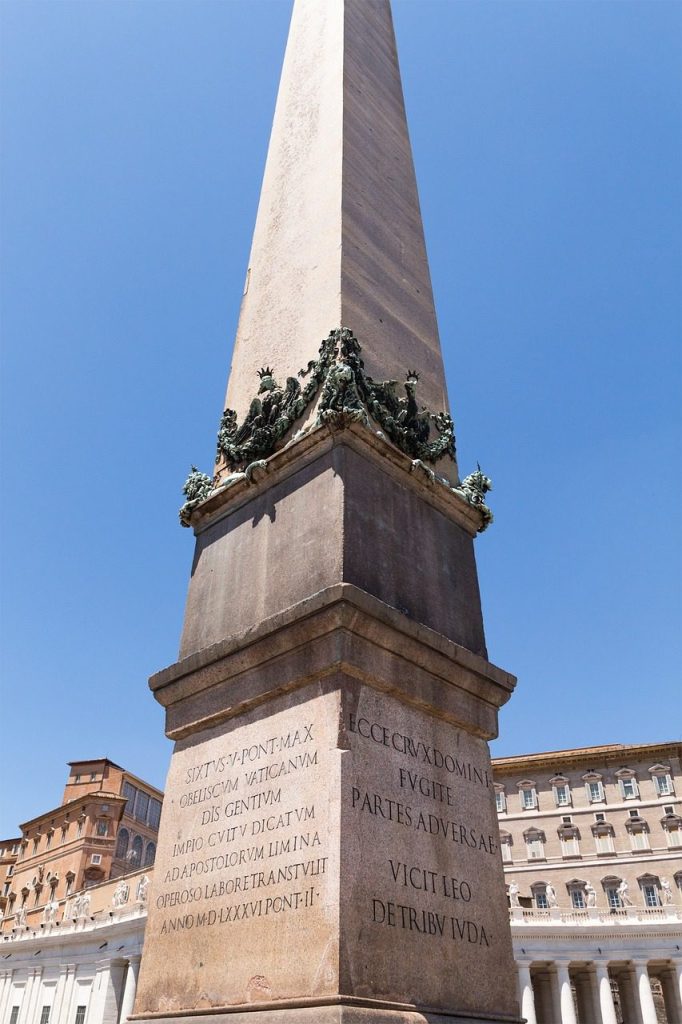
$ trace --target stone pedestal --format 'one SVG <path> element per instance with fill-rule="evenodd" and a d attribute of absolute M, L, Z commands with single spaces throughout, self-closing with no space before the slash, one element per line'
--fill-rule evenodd
<path fill-rule="evenodd" d="M 242 483 L 208 500 L 197 515 L 197 551 L 183 640 L 185 658 L 150 681 L 156 696 L 167 709 L 167 733 L 176 740 L 166 791 L 134 1019 L 258 1022 L 273 1024 L 518 1020 L 516 986 L 487 740 L 496 734 L 498 709 L 513 691 L 514 679 L 462 644 L 485 650 L 471 540 L 477 523 L 467 505 L 444 486 L 412 471 L 411 462 L 363 426 L 339 431 L 322 428 L 271 458 L 265 476 L 253 486 Z"/>

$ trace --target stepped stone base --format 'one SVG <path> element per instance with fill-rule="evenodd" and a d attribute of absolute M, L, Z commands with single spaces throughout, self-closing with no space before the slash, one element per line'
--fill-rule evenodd
<path fill-rule="evenodd" d="M 187 1024 L 489 1024 L 493 1021 L 503 1024 L 520 1024 L 524 1019 L 517 1016 L 508 1017 L 442 1013 L 413 1007 L 400 1008 L 335 1004 L 291 1007 L 251 1007 L 247 1009 L 228 1008 L 219 1012 L 208 1011 L 200 1014 L 191 1014 L 180 1017 L 156 1016 L 152 1018 L 133 1017 L 131 1020 L 152 1019 L 158 1024 L 178 1024 L 179 1019 Z"/>
<path fill-rule="evenodd" d="M 186 680 L 184 692 L 193 728 L 176 742 L 167 784 L 136 1008 L 138 1019 L 200 1019 L 322 1021 L 516 1020 L 517 1013 L 513 965 L 487 741 L 443 717 L 453 697 L 461 694 L 460 720 L 473 696 L 464 689 L 471 673 L 449 660 L 450 680 L 433 678 L 419 701 L 399 691 L 394 654 L 373 664 L 374 685 L 351 674 L 352 662 L 324 658 L 335 670 L 310 681 L 309 644 L 297 649 L 299 677 L 296 689 L 272 690 L 220 721 L 210 714 L 210 689 L 192 694 Z M 403 674 L 427 675 L 431 650 L 423 641 L 403 648 Z M 484 687 L 487 699 L 505 700 L 509 692 L 489 678 Z M 343 627 L 336 629 L 336 655 L 344 655 Z M 212 687 L 222 708 L 229 684 Z M 255 675 L 277 674 L 278 658 Z M 198 708 L 206 710 L 212 725 L 197 724 Z M 339 998 L 359 1005 L 334 1005 Z"/>

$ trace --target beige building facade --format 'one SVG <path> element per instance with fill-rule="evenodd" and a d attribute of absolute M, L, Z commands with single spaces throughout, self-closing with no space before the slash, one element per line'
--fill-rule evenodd
<path fill-rule="evenodd" d="M 530 1024 L 681 1024 L 682 1012 L 682 745 L 675 743 L 639 745 L 611 745 L 497 759 L 493 762 L 494 786 L 523 1012 Z"/>
<path fill-rule="evenodd" d="M 3 884 L 2 933 L 8 933 L 19 924 L 33 926 L 44 922 L 46 913 L 54 918 L 57 908 L 79 891 L 92 888 L 110 879 L 153 865 L 163 793 L 106 758 L 86 761 L 71 762 L 61 804 L 22 824 L 20 837 L 2 845 L 6 855 L 0 862 L 5 875 Z"/>

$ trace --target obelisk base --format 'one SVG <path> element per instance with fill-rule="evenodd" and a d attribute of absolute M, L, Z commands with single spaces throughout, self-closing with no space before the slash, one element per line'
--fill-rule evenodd
<path fill-rule="evenodd" d="M 169 1021 L 320 1022 L 515 1021 L 517 1012 L 515 978 L 487 742 L 496 725 L 496 709 L 510 696 L 512 677 L 349 584 L 341 584 L 249 631 L 169 669 L 152 681 L 158 698 L 167 706 L 169 731 L 177 738 L 167 784 L 136 1008 L 136 1019 Z"/>
<path fill-rule="evenodd" d="M 165 1016 L 144 1017 L 134 1016 L 130 1020 L 152 1020 L 157 1024 L 237 1024 L 490 1024 L 495 1021 L 501 1024 L 522 1024 L 523 1018 L 516 1016 L 511 1017 L 461 1014 L 446 1014 L 426 1008 L 406 1007 L 397 1009 L 386 1006 L 367 1006 L 337 1004 L 331 1005 L 317 1005 L 307 1006 L 238 1009 L 230 1008 L 219 1011 L 209 1011 L 205 1013 L 184 1015 L 180 1018 Z"/>

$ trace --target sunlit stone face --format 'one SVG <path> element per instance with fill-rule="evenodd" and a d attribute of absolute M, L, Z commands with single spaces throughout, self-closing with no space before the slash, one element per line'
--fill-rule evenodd
<path fill-rule="evenodd" d="M 137 1012 L 167 1012 L 233 1005 L 319 999 L 337 994 L 455 1010 L 514 1012 L 506 992 L 513 965 L 504 902 L 488 895 L 501 889 L 501 867 L 486 743 L 427 713 L 346 678 L 343 687 L 312 685 L 297 695 L 276 698 L 264 708 L 178 745 L 170 772 L 147 934 L 148 955 L 141 976 Z"/>

